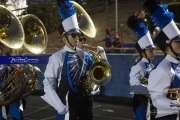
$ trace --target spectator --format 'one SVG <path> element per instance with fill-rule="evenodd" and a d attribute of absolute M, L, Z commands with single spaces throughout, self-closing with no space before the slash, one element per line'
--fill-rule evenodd
<path fill-rule="evenodd" d="M 119 38 L 115 37 L 114 42 L 113 40 L 114 52 L 117 53 L 121 53 L 121 50 L 116 48 L 121 48 L 122 45 L 121 44 Z"/>
<path fill-rule="evenodd" d="M 104 41 L 105 41 L 105 47 L 106 53 L 110 53 L 112 49 L 113 45 L 112 37 L 110 33 L 110 30 L 107 28 L 105 32 L 106 34 Z"/>

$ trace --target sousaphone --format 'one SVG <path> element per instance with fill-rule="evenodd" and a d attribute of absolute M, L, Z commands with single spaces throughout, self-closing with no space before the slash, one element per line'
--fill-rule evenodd
<path fill-rule="evenodd" d="M 47 32 L 45 27 L 41 20 L 36 16 L 32 14 L 29 14 L 22 16 L 20 19 L 22 25 L 24 30 L 25 37 L 24 42 L 23 44 L 25 48 L 29 51 L 34 54 L 40 54 L 44 52 L 47 46 L 48 40 Z"/>
<path fill-rule="evenodd" d="M 75 11 L 76 11 L 77 16 L 80 30 L 87 36 L 91 38 L 94 38 L 96 35 L 96 29 L 92 20 L 85 10 L 77 3 L 73 1 L 70 1 L 73 3 Z"/>
<path fill-rule="evenodd" d="M 17 17 L 10 11 L 5 7 L 1 5 L 0 6 L 0 42 L 4 44 L 6 46 L 13 49 L 17 49 L 21 47 L 22 47 L 24 40 L 24 30 L 21 23 Z M 8 65 L 3 65 L 3 72 L 1 72 L 1 77 L 2 79 L 4 73 L 9 72 L 9 67 L 11 66 L 11 72 L 7 79 L 3 80 L 0 81 L 1 82 L 0 91 L 0 105 L 3 106 L 7 105 L 11 103 L 21 96 L 21 94 L 25 87 L 25 77 L 22 70 L 17 66 L 15 65 L 11 65 L 7 66 Z M 7 73 L 6 75 L 8 75 Z"/>
<path fill-rule="evenodd" d="M 32 53 L 37 55 L 43 53 L 45 50 L 47 46 L 48 40 L 47 32 L 45 27 L 41 20 L 36 16 L 32 14 L 29 14 L 22 16 L 20 19 L 22 25 L 24 30 L 25 36 L 24 42 L 23 45 L 26 49 Z M 27 97 L 32 93 L 34 92 L 38 83 L 37 76 L 37 72 L 34 66 L 28 64 L 23 67 L 25 70 L 26 68 L 26 76 L 28 76 L 29 80 L 26 80 L 26 88 L 22 94 L 21 98 L 23 98 Z"/>

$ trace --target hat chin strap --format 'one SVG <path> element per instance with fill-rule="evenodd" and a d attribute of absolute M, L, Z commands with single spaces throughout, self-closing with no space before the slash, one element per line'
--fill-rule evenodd
<path fill-rule="evenodd" d="M 67 36 L 65 34 L 65 36 L 67 40 L 69 45 L 76 51 L 76 47 L 71 44 Z"/>
<path fill-rule="evenodd" d="M 144 52 L 146 59 L 147 59 L 150 64 L 151 62 L 148 58 L 146 53 L 144 49 L 143 51 Z"/>
<path fill-rule="evenodd" d="M 175 55 L 177 60 L 180 61 L 180 55 L 177 54 L 173 49 L 171 45 L 171 42 L 169 45 L 171 52 Z"/>

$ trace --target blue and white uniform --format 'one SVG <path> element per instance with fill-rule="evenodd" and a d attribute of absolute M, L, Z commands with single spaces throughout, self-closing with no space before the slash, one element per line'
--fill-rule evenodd
<path fill-rule="evenodd" d="M 44 88 L 45 96 L 50 105 L 52 105 L 57 111 L 60 115 L 63 115 L 57 120 L 62 120 L 64 119 L 64 115 L 67 113 L 68 109 L 67 99 L 68 91 L 78 92 L 78 84 L 80 80 L 81 75 L 85 73 L 88 67 L 89 68 L 91 66 L 92 62 L 92 55 L 87 53 L 87 52 L 84 53 L 84 57 L 83 61 L 81 60 L 80 59 L 76 51 L 72 50 L 66 46 L 65 47 L 51 56 L 47 65 L 46 70 L 44 74 L 45 78 L 43 82 L 44 84 Z"/>
<path fill-rule="evenodd" d="M 135 116 L 134 120 L 146 120 L 147 111 L 148 99 L 145 95 L 147 95 L 149 94 L 147 88 L 147 86 L 143 84 L 141 84 L 140 80 L 143 80 L 141 79 L 146 78 L 146 80 L 149 76 L 150 71 L 153 69 L 154 65 L 152 63 L 148 62 L 148 60 L 144 58 L 143 57 L 140 61 L 133 66 L 132 66 L 130 74 L 130 82 L 129 80 L 131 87 L 131 94 L 135 94 L 133 96 L 133 108 L 135 115 Z"/>
<path fill-rule="evenodd" d="M 74 92 L 78 92 L 78 84 L 82 75 L 89 69 L 92 64 L 92 58 L 93 56 L 85 51 L 80 50 L 80 52 L 83 52 L 83 57 L 78 55 L 79 53 L 78 54 L 79 50 L 75 51 L 66 46 L 64 46 L 64 48 L 55 53 L 50 57 L 44 74 L 45 78 L 43 82 L 44 86 L 44 90 L 45 94 L 42 98 L 57 110 L 57 115 L 56 119 L 59 120 L 63 120 L 65 119 L 65 115 L 68 111 L 68 92 L 70 91 Z M 101 57 L 107 61 L 107 59 L 103 48 L 101 47 L 97 47 L 97 51 L 98 51 L 102 52 L 100 53 Z"/>
<path fill-rule="evenodd" d="M 149 84 L 148 85 L 148 89 L 150 92 L 153 104 L 157 109 L 157 116 L 155 117 L 161 117 L 169 115 L 178 114 L 178 108 L 176 107 L 170 107 L 170 103 L 177 103 L 177 100 L 172 100 L 167 97 L 169 88 L 180 88 L 179 83 L 180 85 L 180 69 L 178 65 L 179 65 L 180 61 L 177 60 L 171 56 L 167 54 L 166 56 L 159 64 L 151 73 L 148 80 Z"/>

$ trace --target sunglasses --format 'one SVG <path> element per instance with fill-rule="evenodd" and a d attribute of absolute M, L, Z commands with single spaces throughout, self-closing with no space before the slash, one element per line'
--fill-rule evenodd
<path fill-rule="evenodd" d="M 68 34 L 66 35 L 71 35 L 73 39 L 74 37 L 74 40 L 77 36 L 79 39 L 81 35 L 78 33 L 71 33 L 73 34 Z"/>

